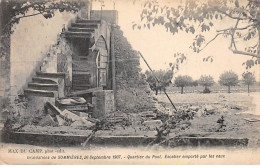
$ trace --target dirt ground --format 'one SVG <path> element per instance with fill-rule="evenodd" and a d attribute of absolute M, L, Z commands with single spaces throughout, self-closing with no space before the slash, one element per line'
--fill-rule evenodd
<path fill-rule="evenodd" d="M 249 138 L 249 146 L 260 145 L 260 125 L 259 92 L 255 92 L 250 94 L 244 93 L 217 93 L 205 94 L 197 93 L 177 94 L 175 93 L 169 94 L 172 100 L 178 109 L 178 113 L 184 110 L 184 114 L 192 114 L 192 119 L 186 116 L 178 123 L 171 124 L 169 134 L 169 138 L 173 138 L 177 136 L 184 137 L 205 137 L 228 138 Z M 153 137 L 157 136 L 156 128 L 159 128 L 165 124 L 167 120 L 163 120 L 163 118 L 158 117 L 158 112 L 150 111 L 146 111 L 139 113 L 114 113 L 107 117 L 106 127 L 96 132 L 95 136 L 138 136 Z M 63 126 L 57 127 L 47 126 L 43 127 L 35 125 L 29 124 L 23 127 L 19 132 L 28 132 L 54 134 L 90 135 L 91 129 L 71 127 L 72 126 Z M 166 113 L 173 114 L 174 111 L 166 96 L 164 94 L 160 94 L 154 97 L 156 98 L 161 106 L 159 107 L 165 106 L 166 107 L 160 109 Z M 221 124 L 217 121 L 223 116 L 223 127 L 220 129 Z"/>
<path fill-rule="evenodd" d="M 242 138 L 249 138 L 249 145 L 259 144 L 260 134 L 260 111 L 259 107 L 260 93 L 258 92 L 248 94 L 246 93 L 220 93 L 202 94 L 198 93 L 178 94 L 170 94 L 172 101 L 176 104 L 177 108 L 185 105 L 193 107 L 198 107 L 199 109 L 197 113 L 191 121 L 190 119 L 191 124 L 189 128 L 180 131 L 175 134 L 181 135 L 194 136 L 202 137 L 201 136 L 213 137 Z M 164 94 L 160 94 L 156 96 L 157 100 L 167 104 L 167 108 L 171 109 L 172 108 L 167 98 Z M 226 125 L 222 131 L 217 132 L 219 125 L 218 120 L 222 115 L 224 118 L 224 125 Z M 211 114 L 203 114 L 200 110 L 205 108 L 211 108 L 214 112 Z M 253 119 L 259 121 L 248 121 Z"/>

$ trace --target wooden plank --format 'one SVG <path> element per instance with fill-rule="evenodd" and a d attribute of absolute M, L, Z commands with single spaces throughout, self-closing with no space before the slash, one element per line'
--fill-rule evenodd
<path fill-rule="evenodd" d="M 49 102 L 46 102 L 46 107 L 52 111 L 55 115 L 60 115 L 61 114 L 61 110 L 54 105 Z"/>
<path fill-rule="evenodd" d="M 70 111 L 88 111 L 88 105 L 86 104 L 82 104 L 84 105 L 61 105 L 60 108 L 62 109 L 66 109 Z"/>
<path fill-rule="evenodd" d="M 91 93 L 97 91 L 103 90 L 103 87 L 96 87 L 98 88 L 93 88 L 85 90 L 77 91 L 73 92 L 67 96 L 72 96 L 86 94 Z"/>

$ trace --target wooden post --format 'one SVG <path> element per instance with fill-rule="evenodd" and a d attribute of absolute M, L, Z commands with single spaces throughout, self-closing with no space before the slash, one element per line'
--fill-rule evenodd
<path fill-rule="evenodd" d="M 146 60 L 145 59 L 142 54 L 138 51 L 139 54 L 142 58 L 152 73 L 152 74 L 157 82 L 160 83 L 159 79 L 157 77 L 154 73 L 153 71 Z M 177 111 L 177 110 L 175 106 L 170 98 L 165 90 L 164 91 L 164 92 L 170 102 L 176 111 Z"/>

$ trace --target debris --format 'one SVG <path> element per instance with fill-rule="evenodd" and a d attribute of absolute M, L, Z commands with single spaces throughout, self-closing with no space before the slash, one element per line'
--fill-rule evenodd
<path fill-rule="evenodd" d="M 95 124 L 87 120 L 81 119 L 82 120 L 77 120 L 73 122 L 70 126 L 80 128 L 89 128 L 95 125 Z"/>
<path fill-rule="evenodd" d="M 225 96 L 223 95 L 219 95 L 220 98 L 225 98 Z"/>
<path fill-rule="evenodd" d="M 260 120 L 260 118 L 245 118 L 243 119 L 249 122 L 259 122 Z"/>
<path fill-rule="evenodd" d="M 90 103 L 86 103 L 86 100 L 84 98 L 80 97 L 72 97 L 74 98 L 69 98 L 59 99 L 55 101 L 55 104 L 59 109 L 64 110 L 66 109 L 70 111 L 88 111 L 90 106 L 91 107 L 92 107 Z"/>
<path fill-rule="evenodd" d="M 179 128 L 183 130 L 189 127 L 190 125 L 191 127 L 191 122 L 189 121 L 181 121 L 178 126 Z"/>
<path fill-rule="evenodd" d="M 199 109 L 196 114 L 200 117 L 201 116 L 204 114 L 204 110 L 203 109 Z"/>
<path fill-rule="evenodd" d="M 157 114 L 152 111 L 144 111 L 146 112 L 142 112 L 140 113 L 142 117 L 150 118 L 153 119 L 157 118 Z"/>
<path fill-rule="evenodd" d="M 213 114 L 217 111 L 214 110 L 216 109 L 214 108 L 210 105 L 206 105 L 204 110 L 206 115 Z"/>
<path fill-rule="evenodd" d="M 74 121 L 78 120 L 82 120 L 80 119 L 82 118 L 77 115 L 73 113 L 66 109 L 64 110 L 60 113 L 60 117 L 64 119 L 65 118 L 74 122 Z"/>
<path fill-rule="evenodd" d="M 87 120 L 94 123 L 100 122 L 100 120 L 99 119 L 91 118 L 86 118 L 86 120 Z"/>
<path fill-rule="evenodd" d="M 220 112 L 225 113 L 229 112 L 228 111 L 228 109 L 227 108 L 224 108 L 220 109 Z"/>
<path fill-rule="evenodd" d="M 56 115 L 60 115 L 62 111 L 58 108 L 49 102 L 46 102 L 45 107 L 50 110 L 51 110 L 52 113 Z"/>
<path fill-rule="evenodd" d="M 53 118 L 48 114 L 41 120 L 40 121 L 38 125 L 41 126 L 54 126 L 55 124 L 55 122 Z"/>
<path fill-rule="evenodd" d="M 231 109 L 238 110 L 242 110 L 242 107 L 235 105 L 234 105 L 230 107 Z"/>
<path fill-rule="evenodd" d="M 58 126 L 62 126 L 65 125 L 66 121 L 64 121 L 61 117 L 57 116 L 56 116 L 58 124 Z"/>
<path fill-rule="evenodd" d="M 84 112 L 72 111 L 71 112 L 81 117 L 83 117 L 88 118 L 89 114 Z"/>
<path fill-rule="evenodd" d="M 199 112 L 197 111 L 201 108 L 198 106 L 191 106 L 190 109 L 194 111 Z"/>
<path fill-rule="evenodd" d="M 85 104 L 86 102 L 86 100 L 84 98 L 80 97 L 69 97 L 71 98 L 67 98 L 59 99 L 56 101 L 63 105 L 72 105 L 81 104 Z"/>
<path fill-rule="evenodd" d="M 148 126 L 151 128 L 161 127 L 160 126 L 162 125 L 162 121 L 160 120 L 148 120 L 150 121 L 145 121 L 144 120 L 143 125 Z"/>

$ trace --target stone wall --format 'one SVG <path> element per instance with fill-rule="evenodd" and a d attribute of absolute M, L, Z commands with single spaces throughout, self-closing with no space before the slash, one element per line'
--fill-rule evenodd
<path fill-rule="evenodd" d="M 57 51 L 57 72 L 64 72 L 66 73 L 65 84 L 65 93 L 70 92 L 70 91 L 72 84 L 72 57 L 73 53 L 71 45 L 64 37 L 60 36 L 58 38 L 57 44 L 58 42 Z"/>
<path fill-rule="evenodd" d="M 57 12 L 54 17 L 50 19 L 46 19 L 40 15 L 32 17 L 24 18 L 21 20 L 19 24 L 13 27 L 14 32 L 11 37 L 11 56 L 10 60 L 11 64 L 11 72 L 10 76 L 11 84 L 11 98 L 14 98 L 18 93 L 22 92 L 24 88 L 26 88 L 27 83 L 30 82 L 35 72 L 43 62 L 46 55 L 49 51 L 50 53 L 55 49 L 57 41 L 57 36 L 61 31 L 64 24 L 66 25 L 70 22 L 72 18 L 75 18 L 75 14 L 65 13 L 67 12 L 61 13 Z M 54 46 L 55 47 L 49 47 Z"/>
<path fill-rule="evenodd" d="M 124 112 L 138 112 L 150 110 L 155 110 L 155 102 L 152 97 L 152 93 L 148 84 L 145 79 L 145 76 L 141 74 L 140 61 L 140 57 L 137 52 L 133 50 L 127 39 L 123 36 L 123 32 L 121 31 L 119 26 L 115 26 L 113 30 L 114 36 L 113 41 L 114 39 L 114 46 L 115 64 L 116 92 L 115 96 L 116 102 L 116 110 Z"/>

